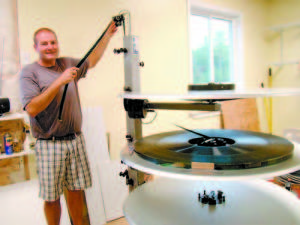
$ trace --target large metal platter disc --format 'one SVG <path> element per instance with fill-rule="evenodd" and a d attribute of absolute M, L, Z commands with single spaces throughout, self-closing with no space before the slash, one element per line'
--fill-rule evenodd
<path fill-rule="evenodd" d="M 164 177 L 180 179 L 185 180 L 200 180 L 204 181 L 217 180 L 219 181 L 224 180 L 237 180 L 262 179 L 273 179 L 274 177 L 283 175 L 294 172 L 300 169 L 300 144 L 293 142 L 294 146 L 294 152 L 291 158 L 279 163 L 275 164 L 269 166 L 245 169 L 229 169 L 219 170 L 204 168 L 190 168 L 190 169 L 178 167 L 171 165 L 161 165 L 148 160 L 140 156 L 141 155 L 132 150 L 132 146 L 126 145 L 121 152 L 121 159 L 127 166 L 146 173 Z"/>
<path fill-rule="evenodd" d="M 173 164 L 182 165 L 187 168 L 193 167 L 193 163 L 201 167 L 201 163 L 210 163 L 216 170 L 231 169 L 244 169 L 268 166 L 279 163 L 292 157 L 294 146 L 291 142 L 281 137 L 264 133 L 237 130 L 215 129 L 207 129 L 203 130 L 193 130 L 210 137 L 215 137 L 227 140 L 226 146 L 202 146 L 194 143 L 193 140 L 202 140 L 202 137 L 188 131 L 177 131 L 169 132 L 148 136 L 139 141 L 134 144 L 135 151 L 142 157 L 148 160 L 161 165 Z"/>
<path fill-rule="evenodd" d="M 163 178 L 158 178 L 153 181 L 140 186 L 131 193 L 124 203 L 124 214 L 127 220 L 130 225 L 167 225 L 165 224 L 180 225 L 216 224 L 220 225 L 231 224 L 255 225 L 253 224 L 266 225 L 284 225 L 300 224 L 300 216 L 299 212 L 300 202 L 295 195 L 281 187 L 272 183 L 260 180 L 250 181 L 221 181 L 208 182 L 185 180 L 174 180 Z M 225 203 L 216 205 L 211 205 L 203 204 L 197 200 L 198 193 L 202 194 L 205 189 L 208 194 L 213 191 L 221 190 L 225 196 Z"/>
<path fill-rule="evenodd" d="M 136 92 L 124 93 L 120 95 L 122 98 L 133 99 L 139 99 L 162 100 L 199 100 L 218 99 L 216 100 L 225 99 L 251 98 L 266 97 L 285 96 L 300 95 L 300 88 L 256 88 L 254 89 L 240 89 L 232 90 L 210 91 L 189 91 L 185 93 L 176 94 L 172 93 L 154 93 Z"/>

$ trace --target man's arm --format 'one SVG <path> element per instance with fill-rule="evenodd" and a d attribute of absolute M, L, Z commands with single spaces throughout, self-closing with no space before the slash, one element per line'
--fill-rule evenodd
<path fill-rule="evenodd" d="M 70 82 L 77 76 L 77 72 L 78 68 L 74 67 L 66 69 L 63 74 L 62 72 L 60 77 L 55 80 L 46 90 L 39 95 L 35 97 L 29 102 L 25 108 L 28 114 L 32 117 L 34 117 L 47 108 L 49 104 L 53 101 L 54 97 L 56 96 L 60 89 L 60 87 Z"/>
<path fill-rule="evenodd" d="M 114 21 L 112 21 L 109 27 L 104 35 L 102 39 L 97 45 L 88 58 L 89 64 L 89 68 L 91 68 L 95 67 L 103 55 L 107 47 L 110 40 L 114 34 L 117 30 L 117 28 Z"/>

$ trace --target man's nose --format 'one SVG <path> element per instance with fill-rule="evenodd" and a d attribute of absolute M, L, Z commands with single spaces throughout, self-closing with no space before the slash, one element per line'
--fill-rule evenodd
<path fill-rule="evenodd" d="M 54 49 L 56 47 L 55 44 L 48 44 L 47 47 L 49 49 Z"/>

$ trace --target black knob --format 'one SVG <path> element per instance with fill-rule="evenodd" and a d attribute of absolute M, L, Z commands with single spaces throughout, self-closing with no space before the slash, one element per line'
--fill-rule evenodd
<path fill-rule="evenodd" d="M 144 62 L 140 62 L 139 65 L 139 66 L 144 67 Z"/>
<path fill-rule="evenodd" d="M 222 201 L 223 199 L 223 192 L 219 190 L 218 191 L 217 197 L 219 201 Z"/>
<path fill-rule="evenodd" d="M 216 205 L 216 199 L 212 198 L 209 198 L 208 204 L 211 205 Z"/>
<path fill-rule="evenodd" d="M 210 205 L 216 205 L 216 203 L 215 192 L 213 191 L 212 190 L 209 196 L 208 203 Z"/>
<path fill-rule="evenodd" d="M 123 171 L 125 172 L 120 172 L 119 175 L 123 177 L 127 176 L 126 177 L 129 175 L 128 174 L 128 170 Z"/>
<path fill-rule="evenodd" d="M 201 200 L 201 203 L 206 204 L 208 203 L 209 199 L 208 195 L 206 195 L 206 190 L 204 190 Z"/>
<path fill-rule="evenodd" d="M 113 50 L 114 54 L 119 54 L 120 52 L 120 50 L 119 49 L 115 49 Z"/>
<path fill-rule="evenodd" d="M 120 48 L 120 52 L 127 53 L 128 52 L 126 48 Z"/>
<path fill-rule="evenodd" d="M 130 185 L 133 186 L 134 184 L 133 178 L 132 180 L 131 178 L 126 180 L 126 185 Z"/>
<path fill-rule="evenodd" d="M 209 199 L 207 195 L 203 196 L 201 199 L 201 203 L 206 204 L 208 203 Z"/>
<path fill-rule="evenodd" d="M 125 86 L 124 89 L 125 92 L 131 92 L 132 91 L 131 87 L 127 86 Z"/>
<path fill-rule="evenodd" d="M 127 141 L 131 143 L 132 141 L 133 143 L 133 137 L 130 135 L 126 135 L 126 137 Z"/>
<path fill-rule="evenodd" d="M 112 51 L 116 54 L 119 54 L 123 52 L 123 53 L 127 53 L 129 51 L 125 48 L 121 48 L 119 49 L 115 49 Z"/>
<path fill-rule="evenodd" d="M 121 16 L 117 16 L 113 17 L 113 19 L 115 23 L 115 24 L 117 27 L 122 25 L 122 23 L 125 19 L 123 15 L 119 15 Z"/>

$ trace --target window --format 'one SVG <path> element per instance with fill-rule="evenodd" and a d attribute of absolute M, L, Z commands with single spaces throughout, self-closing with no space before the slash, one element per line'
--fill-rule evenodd
<path fill-rule="evenodd" d="M 190 19 L 190 42 L 192 61 L 192 83 L 197 84 L 213 82 L 216 83 L 236 83 L 238 70 L 238 52 L 233 50 L 239 45 L 235 34 L 237 33 L 235 29 L 236 25 L 236 18 L 222 15 L 222 13 L 202 12 L 198 10 L 191 10 Z"/>

